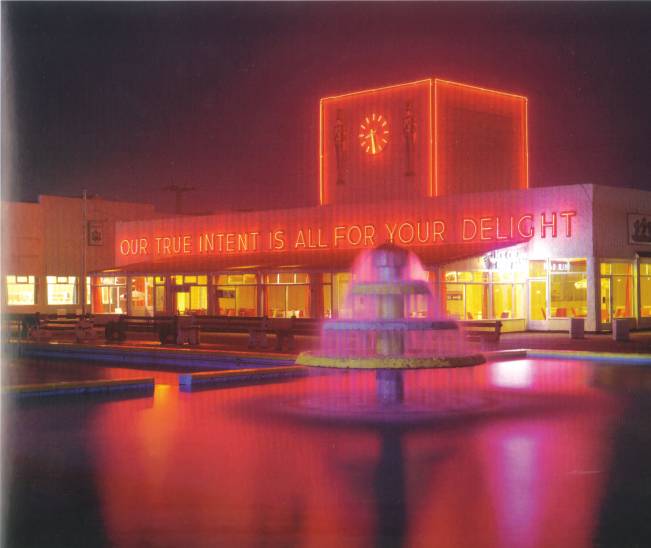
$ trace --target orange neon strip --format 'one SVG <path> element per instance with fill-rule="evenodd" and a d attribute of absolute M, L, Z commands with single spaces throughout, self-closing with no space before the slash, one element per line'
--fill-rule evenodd
<path fill-rule="evenodd" d="M 430 155 L 430 196 L 438 196 L 438 118 L 437 89 L 438 81 L 434 80 L 434 114 L 433 119 L 434 128 L 432 131 L 432 116 L 431 112 L 432 94 L 432 86 L 430 86 L 430 150 L 434 151 Z M 432 189 L 432 179 L 434 179 L 434 189 Z M 432 161 L 434 161 L 434 170 L 432 167 Z"/>
<path fill-rule="evenodd" d="M 319 103 L 319 204 L 324 206 L 324 177 L 323 146 L 323 100 L 321 99 Z"/>
<path fill-rule="evenodd" d="M 478 86 L 445 80 L 436 78 L 435 82 L 453 86 L 469 88 L 471 89 L 488 93 L 497 94 L 507 96 L 514 98 L 522 99 L 527 100 L 527 97 L 524 96 L 502 91 L 490 89 Z"/>
<path fill-rule="evenodd" d="M 359 91 L 351 92 L 339 95 L 326 97 L 321 99 L 322 101 L 327 100 L 337 99 L 345 97 L 373 92 L 381 91 L 399 87 L 412 86 L 418 84 L 422 84 L 428 81 L 431 86 L 432 78 L 428 78 L 426 79 L 404 83 L 386 86 L 368 89 Z"/>
<path fill-rule="evenodd" d="M 524 100 L 524 112 L 523 116 L 524 132 L 524 156 L 525 178 L 525 188 L 529 188 L 529 158 L 528 125 L 528 100 L 526 97 Z"/>

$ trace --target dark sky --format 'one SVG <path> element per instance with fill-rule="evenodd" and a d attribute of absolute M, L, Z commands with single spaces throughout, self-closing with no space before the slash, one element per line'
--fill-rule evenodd
<path fill-rule="evenodd" d="M 108 198 L 150 201 L 169 211 L 173 197 L 159 188 L 171 184 L 193 185 L 199 189 L 186 199 L 188 208 L 196 211 L 306 205 L 317 201 L 318 99 L 326 95 L 434 76 L 521 93 L 529 97 L 531 185 L 536 186 L 584 182 L 651 189 L 651 4 L 487 3 L 344 3 L 3 3 L 3 197 L 34 199 L 38 193 L 77 194 L 84 188 Z"/>

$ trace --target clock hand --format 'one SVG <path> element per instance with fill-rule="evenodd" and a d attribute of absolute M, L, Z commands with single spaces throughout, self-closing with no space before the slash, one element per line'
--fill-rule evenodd
<path fill-rule="evenodd" d="M 376 152 L 375 139 L 375 130 L 371 130 L 370 135 L 371 137 L 372 153 L 373 154 L 377 153 Z"/>

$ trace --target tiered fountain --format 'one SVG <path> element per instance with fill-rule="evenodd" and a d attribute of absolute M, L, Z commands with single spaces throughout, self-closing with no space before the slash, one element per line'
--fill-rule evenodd
<path fill-rule="evenodd" d="M 403 369 L 469 366 L 484 363 L 484 355 L 469 351 L 456 322 L 442 319 L 437 312 L 423 266 L 414 254 L 391 244 L 386 244 L 362 254 L 353 269 L 353 280 L 346 299 L 345 311 L 342 318 L 326 320 L 323 326 L 321 350 L 314 352 L 304 352 L 298 356 L 296 363 L 301 365 L 359 369 Z M 379 382 L 383 375 L 378 375 Z"/>

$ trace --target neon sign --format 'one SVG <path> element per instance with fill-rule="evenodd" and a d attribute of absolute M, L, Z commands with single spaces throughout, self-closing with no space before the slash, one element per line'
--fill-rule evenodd
<path fill-rule="evenodd" d="M 513 215 L 477 216 L 465 215 L 455 219 L 402 219 L 395 221 L 326 224 L 308 223 L 269 229 L 241 230 L 203 230 L 199 228 L 193 233 L 187 231 L 179 234 L 141 235 L 135 237 L 118 237 L 118 257 L 157 257 L 247 254 L 263 252 L 277 252 L 371 248 L 386 242 L 408 247 L 489 242 L 511 242 L 516 243 L 533 239 L 537 234 L 541 238 L 572 238 L 576 214 L 575 210 L 545 211 L 537 215 L 530 213 Z"/>

